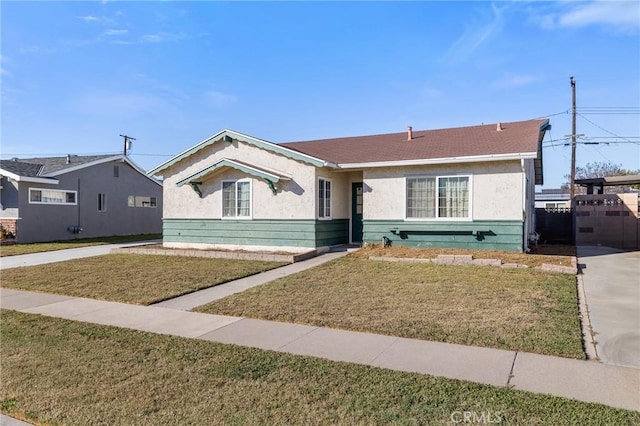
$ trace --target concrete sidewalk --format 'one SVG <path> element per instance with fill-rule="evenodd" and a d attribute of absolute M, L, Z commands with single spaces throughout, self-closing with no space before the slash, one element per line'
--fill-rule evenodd
<path fill-rule="evenodd" d="M 5 256 L 0 258 L 0 270 L 12 268 L 38 265 L 65 261 L 75 259 L 109 254 L 113 248 L 138 246 L 159 243 L 163 240 L 149 240 L 145 241 L 114 244 L 108 244 L 59 250 L 28 254 L 13 256 Z"/>
<path fill-rule="evenodd" d="M 151 332 L 266 349 L 288 353 L 444 377 L 559 396 L 589 402 L 596 402 L 615 407 L 640 411 L 640 369 L 512 351 L 459 345 L 301 325 L 190 312 L 156 306 L 143 306 L 7 289 L 0 289 L 0 308 L 30 313 Z"/>
<path fill-rule="evenodd" d="M 586 303 L 596 343 L 597 354 L 601 361 L 608 364 L 636 367 L 640 368 L 640 251 L 626 252 L 608 247 L 590 246 L 578 246 L 577 250 L 578 258 L 582 268 L 582 274 Z"/>

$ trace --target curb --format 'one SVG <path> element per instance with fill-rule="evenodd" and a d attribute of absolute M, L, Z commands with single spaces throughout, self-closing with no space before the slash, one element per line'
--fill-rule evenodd
<path fill-rule="evenodd" d="M 116 254 L 123 253 L 174 256 L 212 258 L 232 259 L 241 260 L 255 260 L 277 262 L 294 263 L 309 259 L 318 255 L 317 250 L 312 250 L 307 252 L 295 254 L 281 254 L 273 253 L 251 252 L 219 251 L 211 251 L 188 249 L 163 249 L 147 247 L 124 247 L 120 248 L 113 248 L 110 252 Z"/>
<path fill-rule="evenodd" d="M 499 259 L 473 259 L 471 255 L 438 255 L 435 259 L 427 258 L 403 258 L 379 256 L 369 256 L 368 260 L 395 262 L 430 263 L 449 265 L 482 266 L 491 266 L 505 268 L 530 268 L 527 265 L 514 263 L 504 263 Z M 543 264 L 532 269 L 535 269 L 547 272 L 569 274 L 576 275 L 578 271 L 577 268 L 577 261 L 576 257 L 572 257 L 572 266 L 565 266 L 549 264 Z"/>

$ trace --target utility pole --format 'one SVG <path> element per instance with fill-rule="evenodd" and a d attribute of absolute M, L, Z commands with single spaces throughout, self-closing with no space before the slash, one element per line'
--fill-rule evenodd
<path fill-rule="evenodd" d="M 137 140 L 135 138 L 125 135 L 121 135 L 123 134 L 119 135 L 124 138 L 124 153 L 125 157 L 127 154 L 127 150 L 130 150 L 131 148 L 131 141 Z"/>
<path fill-rule="evenodd" d="M 577 135 L 576 122 L 576 84 L 574 78 L 570 76 L 570 82 L 572 90 L 572 132 L 571 136 L 572 140 L 571 147 L 571 161 L 570 184 L 570 198 L 572 202 L 575 195 L 575 176 L 576 154 L 576 139 Z"/>

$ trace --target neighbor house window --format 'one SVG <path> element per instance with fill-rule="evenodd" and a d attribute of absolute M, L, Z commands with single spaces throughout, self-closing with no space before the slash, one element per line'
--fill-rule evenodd
<path fill-rule="evenodd" d="M 97 196 L 97 211 L 102 212 L 106 211 L 106 194 L 104 193 L 98 193 Z"/>
<path fill-rule="evenodd" d="M 331 181 L 320 177 L 318 188 L 318 218 L 331 218 L 331 196 L 332 190 L 331 185 Z"/>
<path fill-rule="evenodd" d="M 444 177 L 423 177 L 407 178 L 406 183 L 406 218 L 470 218 L 469 203 L 469 176 L 446 176 Z"/>
<path fill-rule="evenodd" d="M 69 205 L 76 205 L 77 203 L 76 199 L 77 191 L 54 190 L 29 188 L 29 203 L 36 204 L 46 204 Z"/>
<path fill-rule="evenodd" d="M 114 165 L 113 168 L 113 174 L 115 178 L 118 178 L 119 176 L 119 167 L 118 165 Z"/>
<path fill-rule="evenodd" d="M 251 182 L 247 180 L 239 180 L 237 181 L 223 181 L 222 201 L 223 217 L 234 218 L 249 218 L 251 215 Z"/>
<path fill-rule="evenodd" d="M 128 207 L 149 207 L 153 208 L 157 207 L 157 198 L 150 196 L 128 196 Z"/>

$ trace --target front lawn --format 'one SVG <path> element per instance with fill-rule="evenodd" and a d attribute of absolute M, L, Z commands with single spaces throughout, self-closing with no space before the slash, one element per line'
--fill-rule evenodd
<path fill-rule="evenodd" d="M 158 239 L 162 239 L 162 234 L 143 234 L 141 235 L 115 236 L 109 237 L 90 238 L 71 240 L 53 242 L 22 244 L 0 246 L 0 256 L 10 256 L 28 254 L 50 251 L 85 247 L 99 245 L 124 243 L 151 240 Z"/>
<path fill-rule="evenodd" d="M 154 255 L 121 254 L 111 254 L 43 265 L 2 270 L 2 286 L 10 288 L 129 303 L 150 304 L 278 267 L 285 264 L 273 262 Z"/>
<path fill-rule="evenodd" d="M 491 412 L 491 419 L 502 424 L 607 425 L 640 424 L 640 413 L 505 388 L 278 353 L 274 352 L 90 324 L 1 310 L 0 332 L 2 336 L 2 380 L 0 386 L 0 412 L 47 424 L 173 425 L 178 424 L 218 425 L 351 424 L 450 424 L 461 419 L 464 411 L 475 412 L 477 416 Z"/>
<path fill-rule="evenodd" d="M 355 254 L 196 308 L 202 312 L 297 323 L 384 334 L 403 337 L 531 352 L 575 358 L 584 358 L 578 314 L 575 277 L 571 275 L 546 273 L 529 269 L 505 269 L 494 267 L 453 266 L 417 263 L 403 263 L 367 260 Z"/>

